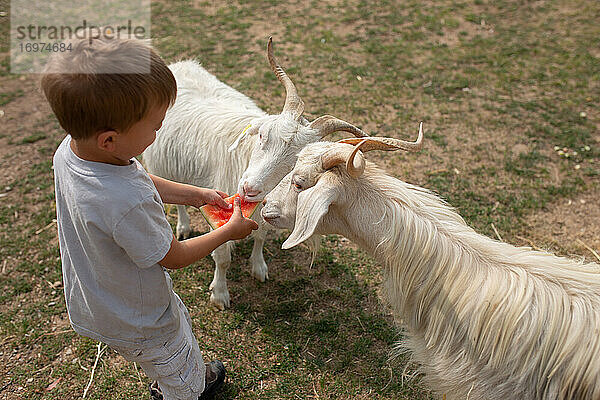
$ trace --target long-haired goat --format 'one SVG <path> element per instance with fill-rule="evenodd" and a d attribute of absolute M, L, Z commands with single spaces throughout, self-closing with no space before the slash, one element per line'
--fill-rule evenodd
<path fill-rule="evenodd" d="M 372 254 L 384 267 L 384 296 L 408 335 L 403 347 L 411 351 L 416 361 L 422 365 L 426 381 L 431 388 L 453 399 L 486 399 L 490 400 L 523 399 L 600 399 L 600 265 L 575 261 L 545 253 L 496 241 L 477 233 L 446 203 L 428 190 L 395 179 L 364 160 L 362 152 L 373 150 L 418 149 L 422 139 L 422 129 L 416 143 L 387 138 L 346 139 L 336 143 L 313 143 L 301 151 L 295 167 L 265 199 L 262 214 L 266 221 L 280 228 L 294 229 L 282 248 L 290 248 L 318 234 L 342 234 Z"/>
<path fill-rule="evenodd" d="M 177 80 L 177 98 L 175 104 L 168 111 L 155 141 L 143 154 L 143 160 L 149 172 L 176 181 L 217 189 L 231 194 L 237 191 L 249 201 L 259 201 L 293 168 L 298 151 L 307 144 L 320 140 L 325 136 L 336 131 L 347 131 L 359 137 L 366 135 L 357 127 L 329 115 L 320 116 L 311 123 L 302 116 L 304 104 L 291 80 L 273 57 L 272 42 L 270 37 L 267 48 L 268 59 L 272 69 L 286 90 L 286 99 L 281 115 L 267 115 L 249 98 L 219 80 L 194 61 L 180 61 L 169 66 Z M 213 256 L 216 266 L 214 278 L 210 286 L 212 303 L 222 310 L 230 306 L 230 297 L 225 276 L 231 262 L 231 244 L 227 243 L 214 251 Z M 266 229 L 262 226 L 254 233 L 254 246 L 250 258 L 253 276 L 261 282 L 268 278 L 268 269 L 263 257 L 263 248 Z M 177 238 L 187 238 L 191 232 L 189 216 L 184 206 L 178 206 Z"/>

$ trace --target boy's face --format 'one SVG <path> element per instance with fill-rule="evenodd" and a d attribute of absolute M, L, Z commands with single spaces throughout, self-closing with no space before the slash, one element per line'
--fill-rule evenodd
<path fill-rule="evenodd" d="M 161 126 L 165 116 L 168 106 L 166 105 L 156 106 L 148 112 L 148 114 L 141 120 L 132 125 L 130 129 L 125 132 L 116 134 L 114 157 L 128 165 L 130 159 L 139 155 L 149 146 L 153 143 L 156 137 L 156 132 Z"/>

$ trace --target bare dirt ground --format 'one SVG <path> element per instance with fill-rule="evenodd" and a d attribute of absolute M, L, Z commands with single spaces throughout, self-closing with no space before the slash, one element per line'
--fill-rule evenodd
<path fill-rule="evenodd" d="M 5 186 L 16 179 L 23 178 L 28 171 L 28 167 L 43 160 L 47 160 L 49 155 L 42 155 L 38 150 L 42 143 L 29 143 L 25 145 L 21 142 L 36 131 L 49 137 L 53 135 L 52 131 L 42 129 L 54 126 L 49 119 L 52 112 L 38 86 L 37 76 L 23 76 L 19 77 L 9 76 L 0 78 L 0 86 L 3 92 L 15 92 L 22 91 L 23 95 L 18 95 L 14 100 L 0 107 L 4 113 L 0 120 L 1 131 L 0 146 L 0 158 L 1 162 L 0 175 L 0 186 Z"/>
<path fill-rule="evenodd" d="M 546 209 L 527 216 L 526 221 L 526 237 L 531 243 L 526 240 L 525 245 L 535 245 L 541 248 L 548 249 L 571 255 L 584 255 L 588 261 L 600 262 L 599 256 L 600 252 L 600 204 L 598 200 L 600 195 L 600 191 L 597 187 L 567 199 L 561 199 L 549 205 Z"/>

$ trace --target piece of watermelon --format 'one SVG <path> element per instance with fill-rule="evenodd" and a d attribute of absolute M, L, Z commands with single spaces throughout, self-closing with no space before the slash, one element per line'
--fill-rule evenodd
<path fill-rule="evenodd" d="M 233 214 L 233 208 L 228 210 L 214 205 L 208 205 L 208 204 L 199 208 L 201 213 L 208 223 L 213 229 L 217 229 L 227 223 Z M 261 202 L 247 202 L 238 194 L 223 199 L 228 203 L 233 205 L 235 197 L 240 198 L 240 204 L 242 213 L 245 218 L 251 218 Z"/>

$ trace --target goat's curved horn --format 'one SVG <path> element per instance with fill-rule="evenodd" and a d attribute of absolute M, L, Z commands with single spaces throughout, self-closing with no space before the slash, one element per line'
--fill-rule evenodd
<path fill-rule="evenodd" d="M 358 144 L 354 149 L 346 161 L 346 168 L 348 173 L 351 177 L 356 178 L 360 177 L 363 173 L 365 168 L 365 161 L 362 155 L 363 154 L 357 154 L 363 145 L 369 141 L 364 140 Z M 357 163 L 353 162 L 357 159 Z M 358 155 L 358 159 L 356 156 Z"/>
<path fill-rule="evenodd" d="M 380 137 L 370 137 L 365 139 L 353 138 L 343 139 L 337 142 L 355 145 L 361 145 L 361 149 L 362 153 L 374 150 L 392 151 L 401 150 L 412 152 L 419 151 L 422 147 L 423 134 L 422 127 L 422 121 L 419 127 L 419 132 L 417 140 L 414 142 L 410 142 L 394 138 Z M 363 143 L 364 140 L 367 143 Z"/>
<path fill-rule="evenodd" d="M 286 100 L 283 108 L 283 112 L 291 112 L 293 116 L 296 120 L 301 116 L 304 110 L 304 103 L 298 94 L 295 85 L 275 59 L 273 54 L 272 37 L 270 37 L 268 41 L 267 51 L 268 59 L 272 70 L 280 81 L 284 86 L 286 90 Z"/>
<path fill-rule="evenodd" d="M 320 132 L 322 138 L 334 132 L 339 131 L 343 131 L 348 132 L 353 134 L 359 138 L 364 137 L 368 137 L 369 135 L 360 129 L 353 125 L 345 121 L 339 119 L 330 115 L 323 115 L 314 120 L 308 127 L 315 129 Z"/>
<path fill-rule="evenodd" d="M 356 178 L 360 177 L 364 171 L 365 167 L 365 161 L 363 157 L 359 152 L 361 148 L 369 139 L 363 139 L 358 145 L 353 148 L 342 148 L 344 149 L 337 148 L 329 151 L 322 155 L 321 160 L 323 169 L 327 170 L 345 162 L 347 172 L 351 177 Z"/>

